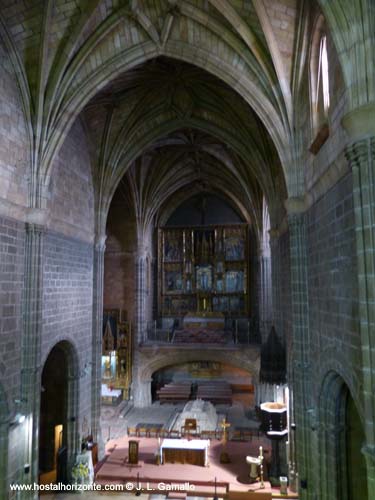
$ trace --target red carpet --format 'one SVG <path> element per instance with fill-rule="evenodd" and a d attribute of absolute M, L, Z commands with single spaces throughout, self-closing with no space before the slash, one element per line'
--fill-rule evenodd
<path fill-rule="evenodd" d="M 258 482 L 252 485 L 240 483 L 247 478 L 249 473 L 249 467 L 246 463 L 246 455 L 258 456 L 259 444 L 267 450 L 269 446 L 267 440 L 254 438 L 252 442 L 238 442 L 228 441 L 227 450 L 231 460 L 230 464 L 221 464 L 219 459 L 222 448 L 221 442 L 213 439 L 209 451 L 209 468 L 186 464 L 172 464 L 156 465 L 155 458 L 158 443 L 156 438 L 136 438 L 139 442 L 139 466 L 130 466 L 124 462 L 128 455 L 128 438 L 124 437 L 115 441 L 110 441 L 107 445 L 107 451 L 109 455 L 96 472 L 96 483 L 107 484 L 133 483 L 135 489 L 137 482 L 137 475 L 141 487 L 151 493 L 161 493 L 159 483 L 176 485 L 188 483 L 185 488 L 190 496 L 213 496 L 215 476 L 217 481 L 217 496 L 233 497 L 234 493 L 248 492 L 252 490 L 257 490 L 257 498 L 262 498 L 261 493 L 269 492 L 278 493 L 279 489 L 271 489 L 269 483 L 265 481 L 266 489 L 260 490 Z M 292 494 L 281 498 L 298 498 Z"/>

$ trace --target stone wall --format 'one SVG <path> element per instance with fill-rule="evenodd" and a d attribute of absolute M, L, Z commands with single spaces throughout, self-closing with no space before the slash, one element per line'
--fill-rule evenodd
<path fill-rule="evenodd" d="M 19 408 L 14 400 L 20 400 L 22 314 L 21 307 L 23 286 L 24 256 L 25 233 L 23 224 L 11 219 L 0 217 L 0 379 L 6 401 L 1 401 L 1 404 L 6 404 L 11 415 Z M 23 436 L 21 432 L 17 432 L 14 428 L 10 433 L 9 439 L 8 466 L 8 476 L 10 480 L 17 475 L 22 466 L 19 460 L 19 452 L 23 446 Z M 8 433 L 8 424 L 5 429 Z"/>
<path fill-rule="evenodd" d="M 128 320 L 134 321 L 135 317 L 136 264 L 136 252 L 137 248 L 136 229 L 136 225 L 134 217 L 126 204 L 121 199 L 121 197 L 117 191 L 109 212 L 107 226 L 107 235 L 104 270 L 104 308 L 118 308 L 126 311 L 126 315 Z"/>
<path fill-rule="evenodd" d="M 67 340 L 74 346 L 79 358 L 81 370 L 91 362 L 92 336 L 93 271 L 93 248 L 90 244 L 54 233 L 48 232 L 45 237 L 43 279 L 44 278 L 42 356 L 43 364 L 53 346 L 61 340 Z M 90 422 L 90 406 L 91 402 L 90 379 L 88 375 L 81 379 L 80 396 L 81 416 L 85 415 Z"/>
<path fill-rule="evenodd" d="M 279 333 L 281 338 L 286 339 L 290 338 L 291 332 L 291 299 L 290 254 L 290 246 L 289 231 L 287 231 L 281 235 L 279 241 L 279 246 L 280 258 L 279 262 L 280 270 L 279 268 L 280 282 L 280 298 Z"/>
<path fill-rule="evenodd" d="M 17 212 L 17 208 L 13 205 L 24 206 L 27 204 L 27 168 L 30 163 L 27 133 L 19 90 L 16 84 L 16 79 L 9 60 L 5 54 L 0 38 L 0 65 L 1 69 L 0 76 L 0 158 L 0 206 L 2 213 L 6 213 L 11 216 L 15 216 Z"/>
<path fill-rule="evenodd" d="M 272 259 L 271 263 L 272 269 L 272 283 L 273 291 L 272 296 L 273 318 L 273 323 L 279 338 L 289 346 L 288 351 L 289 351 L 291 343 L 291 287 L 290 264 L 290 243 L 289 230 L 285 229 L 282 233 L 272 237 L 271 242 L 271 249 Z"/>
<path fill-rule="evenodd" d="M 358 377 L 361 363 L 360 338 L 358 327 L 358 296 L 357 273 L 352 186 L 352 175 L 348 174 L 311 207 L 307 214 L 309 310 L 309 326 L 312 350 L 311 355 L 315 368 L 318 359 L 323 366 L 327 361 L 324 353 L 336 352 L 335 359 L 345 359 L 343 369 L 351 380 L 355 371 Z M 322 366 L 322 377 L 327 368 Z M 315 378 L 316 383 L 321 382 Z"/>
<path fill-rule="evenodd" d="M 94 229 L 94 189 L 92 173 L 90 165 L 89 148 L 81 122 L 77 120 L 68 135 L 54 162 L 50 187 L 49 199 L 47 206 L 49 221 L 49 225 L 54 231 L 87 241 L 93 241 Z"/>

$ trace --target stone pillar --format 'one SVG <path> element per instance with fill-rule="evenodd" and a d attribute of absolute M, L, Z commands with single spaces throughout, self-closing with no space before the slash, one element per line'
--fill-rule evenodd
<path fill-rule="evenodd" d="M 105 243 L 106 237 L 104 235 L 98 239 L 94 249 L 93 289 L 93 324 L 92 347 L 92 370 L 91 374 L 92 378 L 91 411 L 91 425 L 93 437 L 98 444 L 100 459 L 104 454 L 104 444 L 102 439 L 100 422 L 101 400 L 101 364 L 102 346 L 103 324 L 103 297 L 104 275 L 104 265 Z"/>
<path fill-rule="evenodd" d="M 151 391 L 151 384 L 152 380 L 149 378 L 145 378 L 143 371 L 144 366 L 149 362 L 148 356 L 142 353 L 135 349 L 133 359 L 132 376 L 131 395 L 131 399 L 134 406 L 140 408 L 145 408 L 151 406 L 152 402 Z"/>
<path fill-rule="evenodd" d="M 265 342 L 269 333 L 272 321 L 272 296 L 271 263 L 270 254 L 263 248 L 258 249 L 258 286 L 259 308 L 260 331 L 261 333 L 262 342 Z"/>
<path fill-rule="evenodd" d="M 146 257 L 145 253 L 141 248 L 138 252 L 136 263 L 136 312 L 135 316 L 136 320 L 135 329 L 135 344 L 138 345 L 144 342 L 147 338 L 147 316 L 146 312 L 147 304 L 147 274 Z"/>
<path fill-rule="evenodd" d="M 151 384 L 152 380 L 150 379 L 146 380 L 134 379 L 132 383 L 133 393 L 133 403 L 134 407 L 141 408 L 146 408 L 152 405 L 151 392 Z"/>
<path fill-rule="evenodd" d="M 271 261 L 270 263 L 271 271 L 271 289 L 272 311 L 271 320 L 275 327 L 278 333 L 283 334 L 280 330 L 279 314 L 280 314 L 280 282 L 279 278 L 280 272 L 279 254 L 280 256 L 279 243 L 279 233 L 277 229 L 272 229 L 269 231 L 270 239 L 270 245 L 271 253 L 270 257 Z"/>
<path fill-rule="evenodd" d="M 288 374 L 290 388 L 293 394 L 294 408 L 294 415 L 296 427 L 295 434 L 295 457 L 297 464 L 297 468 L 301 482 L 300 495 L 301 499 L 313 498 L 312 466 L 310 458 L 311 454 L 309 434 L 308 416 L 307 412 L 310 408 L 309 375 L 310 371 L 309 356 L 310 345 L 309 334 L 308 307 L 307 251 L 305 209 L 304 201 L 296 197 L 287 201 L 290 245 L 291 279 L 292 337 L 292 349 L 291 356 L 293 360 L 292 373 Z"/>
<path fill-rule="evenodd" d="M 21 383 L 21 410 L 29 422 L 28 431 L 31 435 L 26 437 L 24 463 L 30 463 L 30 472 L 26 474 L 22 472 L 21 483 L 38 483 L 39 439 L 41 368 L 42 305 L 43 295 L 43 257 L 44 227 L 35 223 L 26 223 L 25 261 L 24 290 L 22 307 L 23 312 L 22 360 Z M 35 491 L 31 497 L 29 493 L 22 494 L 22 498 L 39 498 Z"/>
<path fill-rule="evenodd" d="M 5 418 L 5 415 L 0 414 L 0 498 L 5 498 L 8 493 L 9 485 L 7 484 L 8 476 L 8 442 L 9 422 L 9 418 Z M 5 405 L 5 401 L 0 400 L 1 404 Z"/>
<path fill-rule="evenodd" d="M 361 338 L 364 406 L 365 412 L 365 424 L 366 444 L 363 449 L 367 464 L 368 498 L 375 498 L 375 135 L 366 138 L 355 141 L 346 149 L 346 156 L 353 171 L 353 195 L 355 218 L 356 241 L 359 293 L 359 326 Z"/>

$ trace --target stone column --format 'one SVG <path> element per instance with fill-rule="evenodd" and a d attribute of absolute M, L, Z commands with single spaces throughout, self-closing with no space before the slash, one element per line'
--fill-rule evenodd
<path fill-rule="evenodd" d="M 21 483 L 38 483 L 39 439 L 41 365 L 42 306 L 43 294 L 43 259 L 44 227 L 35 223 L 26 223 L 25 259 L 24 292 L 22 306 L 23 312 L 22 360 L 21 383 L 21 410 L 29 422 L 28 431 L 31 435 L 26 437 L 24 463 L 30 463 L 30 472 L 27 474 L 22 472 Z M 38 498 L 38 493 L 34 492 L 31 497 L 29 493 L 22 494 L 22 498 Z"/>
<path fill-rule="evenodd" d="M 4 413 L 0 411 L 0 497 L 1 499 L 3 494 L 5 499 L 8 493 L 9 485 L 7 484 L 8 476 L 8 443 L 9 421 L 9 416 L 5 416 L 5 410 Z M 1 399 L 1 387 L 0 389 L 0 404 L 5 405 L 5 400 Z"/>
<path fill-rule="evenodd" d="M 105 236 L 101 236 L 97 241 L 94 250 L 93 288 L 93 324 L 92 347 L 92 373 L 91 416 L 91 425 L 93 437 L 98 444 L 100 459 L 104 454 L 104 446 L 101 433 L 100 419 L 101 403 L 101 364 L 102 346 L 103 324 L 103 299 L 104 277 L 104 272 Z"/>
<path fill-rule="evenodd" d="M 151 385 L 152 379 L 144 380 L 134 379 L 132 383 L 132 387 L 134 388 L 133 393 L 133 403 L 134 407 L 139 408 L 146 408 L 152 406 L 151 391 Z"/>
<path fill-rule="evenodd" d="M 151 383 L 152 381 L 149 374 L 145 375 L 144 370 L 145 366 L 150 362 L 150 354 L 142 352 L 136 349 L 134 352 L 133 360 L 132 373 L 131 400 L 134 406 L 138 408 L 144 408 L 148 407 L 152 404 L 151 391 Z"/>
<path fill-rule="evenodd" d="M 136 346 L 142 343 L 147 339 L 147 316 L 146 312 L 147 302 L 147 290 L 146 286 L 147 282 L 147 276 L 146 255 L 144 251 L 140 249 L 137 256 L 136 263 L 136 312 L 135 316 L 136 320 L 135 329 L 135 337 L 134 341 Z"/>
<path fill-rule="evenodd" d="M 358 271 L 359 309 L 359 326 L 361 338 L 364 406 L 365 412 L 365 425 L 366 443 L 363 449 L 367 464 L 368 498 L 375 498 L 375 383 L 375 133 L 373 135 L 353 142 L 346 150 L 346 156 L 353 171 L 353 196 L 355 217 L 356 245 Z"/>
<path fill-rule="evenodd" d="M 280 293 L 280 284 L 279 275 L 280 271 L 279 262 L 279 233 L 277 229 L 271 229 L 269 232 L 270 238 L 271 260 L 270 264 L 271 270 L 271 291 L 272 309 L 271 320 L 275 327 L 277 332 L 280 333 L 280 324 L 279 319 L 280 299 L 279 301 Z"/>
<path fill-rule="evenodd" d="M 259 308 L 260 331 L 261 331 L 262 342 L 265 342 L 270 330 L 272 319 L 272 296 L 271 263 L 270 254 L 263 247 L 258 250 L 258 286 Z"/>
<path fill-rule="evenodd" d="M 289 384 L 293 394 L 294 408 L 294 415 L 296 427 L 295 434 L 295 457 L 297 464 L 297 468 L 301 482 L 300 499 L 313 498 L 312 466 L 310 458 L 311 454 L 309 436 L 308 411 L 310 407 L 309 377 L 310 369 L 309 353 L 310 347 L 308 313 L 307 251 L 305 209 L 304 200 L 297 198 L 291 198 L 287 202 L 290 243 L 291 281 L 292 335 L 292 350 L 291 355 L 293 360 L 292 373 L 288 374 Z"/>

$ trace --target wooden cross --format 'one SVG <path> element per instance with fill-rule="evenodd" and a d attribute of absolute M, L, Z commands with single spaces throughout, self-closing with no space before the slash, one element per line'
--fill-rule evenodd
<path fill-rule="evenodd" d="M 231 425 L 231 424 L 227 422 L 225 416 L 220 425 L 222 427 L 223 431 L 223 443 L 224 445 L 227 441 L 227 430 Z"/>
<path fill-rule="evenodd" d="M 223 447 L 222 451 L 220 455 L 220 462 L 223 463 L 230 463 L 230 459 L 228 454 L 226 451 L 227 434 L 227 430 L 230 426 L 230 423 L 227 422 L 225 417 L 220 424 L 220 425 L 223 430 Z"/>

